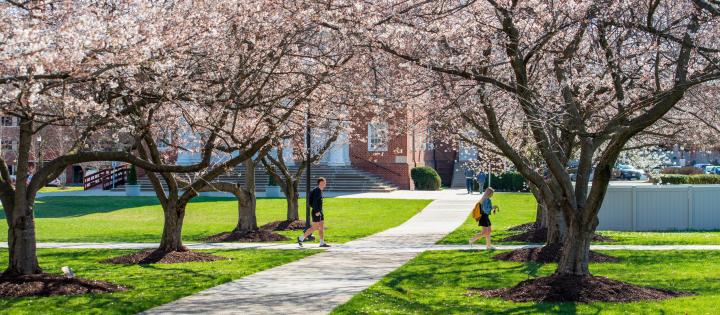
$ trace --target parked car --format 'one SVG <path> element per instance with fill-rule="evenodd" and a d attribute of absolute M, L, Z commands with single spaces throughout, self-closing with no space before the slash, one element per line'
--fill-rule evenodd
<path fill-rule="evenodd" d="M 696 164 L 692 166 L 696 168 L 697 168 L 703 171 L 704 172 L 706 171 L 706 167 L 710 166 L 714 166 L 712 164 L 706 163 L 699 163 L 701 164 Z"/>
<path fill-rule="evenodd" d="M 57 178 L 47 183 L 46 186 L 53 187 L 57 187 L 61 186 L 61 184 L 60 179 L 57 179 Z"/>
<path fill-rule="evenodd" d="M 705 174 L 715 174 L 720 175 L 720 166 L 711 165 L 705 167 Z"/>
<path fill-rule="evenodd" d="M 592 181 L 594 177 L 594 168 L 592 168 L 589 175 L 589 181 Z M 570 176 L 571 181 L 576 181 L 577 177 L 577 174 L 575 173 L 571 173 Z"/>
<path fill-rule="evenodd" d="M 646 175 L 644 171 L 636 168 L 630 165 L 624 164 L 618 164 L 616 168 L 619 174 L 617 176 L 621 179 L 635 179 L 633 178 L 640 179 Z"/>

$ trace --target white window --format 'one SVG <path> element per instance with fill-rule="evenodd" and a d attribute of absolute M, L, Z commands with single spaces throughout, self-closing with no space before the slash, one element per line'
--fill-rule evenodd
<path fill-rule="evenodd" d="M 368 151 L 373 152 L 383 152 L 388 151 L 388 127 L 387 123 L 368 123 Z"/>
<path fill-rule="evenodd" d="M 2 124 L 2 126 L 14 126 L 14 118 L 11 116 L 4 116 L 0 118 L 0 124 Z"/>
<path fill-rule="evenodd" d="M 2 151 L 13 151 L 17 150 L 17 146 L 16 141 L 12 140 L 3 140 L 2 139 L 1 144 Z"/>
<path fill-rule="evenodd" d="M 424 140 L 423 147 L 424 150 L 433 150 L 434 148 L 434 142 L 433 137 L 432 128 L 428 127 L 426 131 L 426 136 Z"/>

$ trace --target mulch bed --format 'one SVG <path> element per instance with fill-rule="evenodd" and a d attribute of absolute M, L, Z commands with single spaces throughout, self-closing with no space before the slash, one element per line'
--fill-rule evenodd
<path fill-rule="evenodd" d="M 518 242 L 539 243 L 543 243 L 547 241 L 547 228 L 538 228 L 531 223 L 527 226 L 523 225 L 514 227 L 519 231 L 524 226 L 525 232 L 504 238 L 499 241 L 501 242 Z M 592 238 L 592 242 L 615 242 L 612 238 L 608 237 L 598 234 L 594 234 Z"/>
<path fill-rule="evenodd" d="M 468 288 L 468 296 L 479 295 L 486 297 L 497 297 L 516 302 L 578 302 L 582 303 L 605 302 L 630 302 L 650 300 L 654 301 L 683 296 L 687 296 L 692 294 L 656 288 L 639 286 L 599 276 L 590 276 L 552 275 L 547 277 L 543 277 L 524 281 L 513 287 L 489 290 L 476 288 Z"/>
<path fill-rule="evenodd" d="M 523 248 L 500 254 L 494 256 L 493 259 L 506 261 L 521 262 L 527 262 L 550 263 L 558 262 L 560 258 L 562 248 L 562 244 L 552 244 L 537 248 Z M 599 253 L 594 251 L 590 251 L 589 256 L 589 262 L 598 263 L 615 263 L 620 261 L 620 259 L 615 257 Z"/>
<path fill-rule="evenodd" d="M 305 221 L 299 220 L 293 221 L 276 221 L 265 224 L 260 229 L 266 230 L 277 231 L 287 231 L 291 230 L 295 231 L 300 230 L 305 230 Z"/>
<path fill-rule="evenodd" d="M 289 240 L 289 238 L 269 230 L 258 229 L 258 230 L 242 232 L 237 231 L 229 232 L 225 232 L 214 235 L 207 238 L 203 239 L 203 241 L 210 242 L 269 242 L 284 241 Z"/>
<path fill-rule="evenodd" d="M 116 264 L 125 264 L 129 265 L 136 264 L 147 264 L 156 263 L 167 264 L 193 262 L 208 262 L 224 260 L 228 260 L 228 258 L 210 254 L 205 252 L 183 251 L 177 251 L 167 252 L 156 250 L 147 250 L 104 260 L 103 263 Z"/>
<path fill-rule="evenodd" d="M 529 222 L 531 223 L 527 223 L 519 225 L 514 226 L 507 229 L 508 231 L 521 232 L 525 232 L 538 228 L 538 224 L 534 222 Z"/>
<path fill-rule="evenodd" d="M 6 276 L 0 277 L 0 298 L 13 298 L 35 296 L 50 296 L 73 295 L 92 293 L 94 294 L 116 292 L 128 290 L 125 287 L 107 282 L 77 278 L 68 278 L 64 276 L 47 274 L 34 274 L 34 275 L 12 276 L 14 277 Z"/>

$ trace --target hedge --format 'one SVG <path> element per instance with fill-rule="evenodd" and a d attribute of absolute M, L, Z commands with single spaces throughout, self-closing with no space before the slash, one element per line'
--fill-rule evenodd
<path fill-rule="evenodd" d="M 682 184 L 720 184 L 720 175 L 708 174 L 690 175 L 668 174 L 663 174 L 653 180 L 654 183 L 669 184 L 673 185 Z"/>
<path fill-rule="evenodd" d="M 441 185 L 441 179 L 437 172 L 431 167 L 423 166 L 425 167 L 416 167 L 411 170 L 411 177 L 417 190 L 439 190 Z"/>
<path fill-rule="evenodd" d="M 135 165 L 131 165 L 128 173 L 127 180 L 127 184 L 130 185 L 137 185 L 137 171 Z"/>
<path fill-rule="evenodd" d="M 517 172 L 505 172 L 498 175 L 492 174 L 492 186 L 495 190 L 502 191 L 509 191 L 513 192 L 524 191 L 528 191 L 529 189 L 526 184 L 525 180 L 521 174 Z M 489 179 L 485 180 L 484 187 L 487 188 L 489 183 Z M 478 189 L 477 184 L 475 186 L 476 191 Z"/>
<path fill-rule="evenodd" d="M 665 168 L 660 172 L 663 174 L 677 174 L 686 175 L 701 174 L 705 173 L 701 169 L 691 166 L 686 166 L 684 167 L 677 167 L 673 168 L 671 167 Z"/>

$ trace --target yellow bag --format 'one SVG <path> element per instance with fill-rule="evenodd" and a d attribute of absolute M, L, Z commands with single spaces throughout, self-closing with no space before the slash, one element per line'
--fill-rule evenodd
<path fill-rule="evenodd" d="M 477 222 L 480 218 L 482 213 L 481 209 L 481 205 L 480 202 L 477 202 L 473 209 L 472 214 L 473 217 Z"/>

